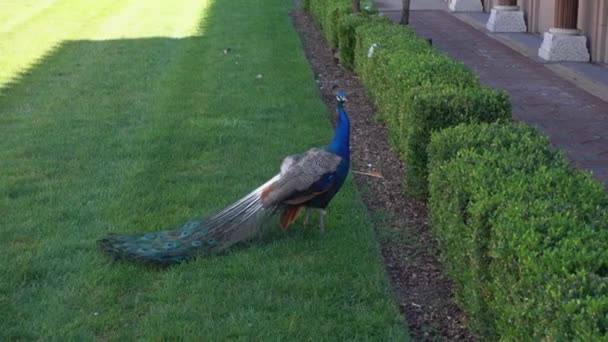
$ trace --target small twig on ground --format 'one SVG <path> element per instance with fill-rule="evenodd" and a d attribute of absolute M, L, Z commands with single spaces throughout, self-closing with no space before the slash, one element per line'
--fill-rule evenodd
<path fill-rule="evenodd" d="M 365 172 L 352 170 L 352 172 L 358 174 L 365 175 L 378 178 L 384 178 L 380 173 L 376 172 Z"/>

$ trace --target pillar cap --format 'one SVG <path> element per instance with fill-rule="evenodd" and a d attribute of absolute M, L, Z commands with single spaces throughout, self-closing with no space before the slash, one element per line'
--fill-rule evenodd
<path fill-rule="evenodd" d="M 581 33 L 581 31 L 577 29 L 573 29 L 555 28 L 551 28 L 550 27 L 549 32 L 554 34 L 569 35 L 580 35 Z"/>

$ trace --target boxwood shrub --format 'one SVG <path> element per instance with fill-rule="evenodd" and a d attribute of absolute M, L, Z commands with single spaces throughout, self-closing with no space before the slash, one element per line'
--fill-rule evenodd
<path fill-rule="evenodd" d="M 608 255 L 605 247 L 608 242 L 607 217 L 608 200 L 604 189 L 587 174 L 572 170 L 559 153 L 552 149 L 545 138 L 525 125 L 474 124 L 457 126 L 434 134 L 429 145 L 430 167 L 430 204 L 433 227 L 441 246 L 442 259 L 450 276 L 457 285 L 457 298 L 467 312 L 473 329 L 484 340 L 592 340 L 605 339 L 608 320 Z"/>
<path fill-rule="evenodd" d="M 331 44 L 336 42 L 340 48 L 340 59 L 343 66 L 354 69 L 362 79 L 375 102 L 380 117 L 386 124 L 395 147 L 403 151 L 408 170 L 405 184 L 411 194 L 424 197 L 427 191 L 426 150 L 431 131 L 463 122 L 483 122 L 510 117 L 510 105 L 505 94 L 480 87 L 477 77 L 462 64 L 437 51 L 424 40 L 419 38 L 411 28 L 394 24 L 387 18 L 362 13 L 355 15 L 350 14 L 351 1 L 335 0 L 326 1 L 308 0 L 310 11 L 320 24 Z"/>
<path fill-rule="evenodd" d="M 355 63 L 355 70 L 363 80 L 369 93 L 373 96 L 379 106 L 390 106 L 404 101 L 401 97 L 406 92 L 414 87 L 431 85 L 452 86 L 463 88 L 479 86 L 478 78 L 461 63 L 453 60 L 436 50 L 424 40 L 419 38 L 410 28 L 392 24 L 387 21 L 376 21 L 357 27 L 356 32 Z M 373 53 L 369 53 L 373 45 Z"/>
<path fill-rule="evenodd" d="M 355 57 L 356 35 L 356 31 L 357 27 L 368 24 L 371 22 L 382 22 L 389 23 L 389 18 L 363 13 L 358 15 L 352 14 L 343 16 L 339 24 L 338 31 L 338 43 L 340 63 L 341 65 L 349 70 L 353 71 L 355 67 L 354 63 Z"/>
<path fill-rule="evenodd" d="M 428 190 L 427 148 L 431 138 L 431 133 L 452 126 L 462 123 L 471 123 L 503 121 L 508 121 L 511 117 L 511 108 L 508 95 L 504 92 L 489 88 L 477 87 L 461 88 L 432 86 L 415 88 L 408 93 L 407 100 L 391 121 L 389 128 L 395 134 L 391 134 L 405 163 L 407 169 L 404 183 L 408 192 L 420 198 L 426 198 Z"/>
<path fill-rule="evenodd" d="M 386 19 L 373 16 L 351 15 L 351 0 L 303 0 L 304 8 L 314 16 L 332 47 L 339 47 L 342 64 L 358 73 L 378 108 L 379 116 L 391 131 L 391 139 L 408 165 L 407 183 L 409 191 L 422 196 L 426 193 L 428 179 L 429 203 L 435 234 L 441 246 L 441 255 L 447 271 L 457 285 L 457 298 L 468 313 L 470 325 L 482 340 L 607 340 L 608 319 L 608 201 L 604 189 L 587 174 L 572 170 L 561 154 L 552 149 L 546 138 L 526 125 L 506 123 L 510 110 L 506 94 L 480 87 L 477 77 L 459 63 L 438 52 L 409 28 L 392 24 Z M 502 123 L 481 123 L 496 120 Z"/>
<path fill-rule="evenodd" d="M 337 39 L 338 27 L 342 16 L 352 13 L 352 3 L 348 0 L 305 0 L 302 5 L 305 10 L 308 11 L 319 25 L 327 41 L 331 47 L 338 47 L 338 37 Z"/>
<path fill-rule="evenodd" d="M 461 63 L 453 60 L 433 48 L 425 41 L 417 37 L 411 29 L 385 22 L 373 22 L 363 25 L 359 25 L 356 30 L 355 69 L 362 79 L 375 102 L 380 119 L 386 124 L 393 144 L 401 154 L 406 166 L 406 178 L 404 183 L 408 192 L 416 197 L 425 198 L 427 194 L 427 161 L 426 148 L 430 139 L 430 132 L 465 122 L 492 122 L 499 119 L 506 120 L 512 115 L 507 93 L 481 87 L 477 77 Z M 373 53 L 369 53 L 373 45 Z"/>
<path fill-rule="evenodd" d="M 352 12 L 352 0 L 303 0 L 302 4 L 302 8 L 310 14 L 320 26 L 327 41 L 332 48 L 339 48 L 339 41 L 340 27 L 345 19 L 351 16 Z M 377 13 L 372 0 L 363 0 L 361 3 L 361 11 L 360 15 L 370 19 L 372 14 Z M 373 17 L 378 19 L 378 16 Z"/>

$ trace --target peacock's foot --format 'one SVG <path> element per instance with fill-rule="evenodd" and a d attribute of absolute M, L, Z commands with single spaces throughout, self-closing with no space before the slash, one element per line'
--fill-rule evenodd
<path fill-rule="evenodd" d="M 308 226 L 310 222 L 310 215 L 311 209 L 309 208 L 305 208 L 305 214 L 303 224 L 304 226 Z"/>
<path fill-rule="evenodd" d="M 323 236 L 325 230 L 324 230 L 326 211 L 325 209 L 319 209 L 319 222 L 320 232 Z"/>

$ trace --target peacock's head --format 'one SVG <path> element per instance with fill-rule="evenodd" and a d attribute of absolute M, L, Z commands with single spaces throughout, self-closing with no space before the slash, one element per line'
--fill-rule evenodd
<path fill-rule="evenodd" d="M 340 103 L 348 102 L 347 101 L 346 94 L 342 91 L 340 91 L 337 93 L 336 100 Z"/>

